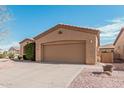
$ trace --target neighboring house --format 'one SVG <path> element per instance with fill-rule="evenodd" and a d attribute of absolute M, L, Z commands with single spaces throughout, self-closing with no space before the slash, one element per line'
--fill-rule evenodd
<path fill-rule="evenodd" d="M 105 52 L 114 52 L 114 48 L 115 48 L 113 44 L 106 44 L 108 45 L 104 45 L 100 47 L 100 53 Z"/>
<path fill-rule="evenodd" d="M 115 48 L 114 53 L 115 51 L 115 58 L 118 59 L 123 59 L 124 61 L 124 28 L 122 28 L 116 39 L 114 43 Z"/>
<path fill-rule="evenodd" d="M 8 51 L 9 52 L 17 54 L 19 54 L 20 49 L 18 48 L 20 47 L 10 47 Z"/>
<path fill-rule="evenodd" d="M 87 64 L 95 64 L 97 61 L 97 54 L 99 49 L 100 41 L 99 36 L 100 32 L 99 31 L 94 29 L 84 28 L 73 26 L 61 24 L 58 24 L 45 32 L 38 35 L 39 36 L 34 37 L 35 46 L 36 48 L 35 52 L 36 61 L 43 62 L 47 62 L 66 63 Z M 27 41 L 27 39 L 20 42 L 21 50 L 21 54 L 23 54 L 23 48 L 26 43 L 26 41 L 29 42 L 30 40 L 28 39 Z M 33 42 L 33 40 L 30 41 Z M 24 44 L 24 45 L 21 44 L 25 43 Z"/>
<path fill-rule="evenodd" d="M 104 45 L 100 47 L 100 55 L 101 59 L 100 57 L 101 61 L 101 62 L 108 63 L 113 63 L 114 61 L 114 45 L 112 44 L 106 44 L 108 45 Z"/>
<path fill-rule="evenodd" d="M 35 41 L 33 39 L 27 38 L 23 40 L 24 41 L 19 42 L 20 46 L 20 55 L 23 56 L 24 54 L 24 47 L 26 44 L 33 43 Z"/>

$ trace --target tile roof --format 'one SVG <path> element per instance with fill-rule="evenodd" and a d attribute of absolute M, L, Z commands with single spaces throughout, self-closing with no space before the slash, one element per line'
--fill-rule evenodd
<path fill-rule="evenodd" d="M 101 48 L 114 48 L 114 45 L 112 44 L 107 44 L 105 45 L 99 47 Z"/>
<path fill-rule="evenodd" d="M 26 41 L 27 40 L 33 41 L 35 40 L 31 38 L 27 38 L 25 39 L 18 43 L 20 43 L 20 44 Z"/>
<path fill-rule="evenodd" d="M 80 31 L 88 33 L 97 34 L 97 35 L 101 32 L 98 30 L 89 28 L 85 28 L 74 26 L 62 24 L 59 24 L 55 26 L 40 34 L 33 38 L 36 39 L 37 39 L 41 37 L 46 35 L 51 32 L 58 29 L 59 28 L 61 28 L 71 30 Z"/>

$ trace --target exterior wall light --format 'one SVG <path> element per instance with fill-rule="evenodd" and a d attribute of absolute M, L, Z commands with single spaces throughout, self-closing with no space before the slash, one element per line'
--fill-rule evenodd
<path fill-rule="evenodd" d="M 62 34 L 63 32 L 61 30 L 57 33 L 59 34 Z"/>
<path fill-rule="evenodd" d="M 93 40 L 90 40 L 90 43 L 93 43 Z"/>

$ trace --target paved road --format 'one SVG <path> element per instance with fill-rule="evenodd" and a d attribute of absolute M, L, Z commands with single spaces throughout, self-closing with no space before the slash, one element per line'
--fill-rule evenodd
<path fill-rule="evenodd" d="M 1 68 L 0 69 L 0 86 L 3 87 L 22 87 L 20 88 L 29 87 L 36 87 L 34 88 L 41 87 L 55 87 L 53 88 L 60 87 L 67 87 L 67 86 L 71 81 L 71 80 L 80 72 L 84 65 L 68 64 L 47 64 L 24 62 L 12 62 L 10 61 L 5 63 L 8 65 L 6 65 L 1 62 L 0 63 Z M 2 66 L 3 64 L 3 68 Z"/>

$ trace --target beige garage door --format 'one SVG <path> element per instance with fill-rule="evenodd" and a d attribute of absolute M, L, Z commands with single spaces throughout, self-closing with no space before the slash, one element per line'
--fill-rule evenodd
<path fill-rule="evenodd" d="M 57 44 L 53 45 L 55 44 L 51 45 L 53 44 L 49 45 L 44 45 L 43 50 L 43 60 L 44 62 L 48 62 L 63 63 L 74 63 L 83 64 L 85 61 L 85 44 L 81 43 L 72 43 L 74 44 L 70 43 L 72 44 Z"/>

